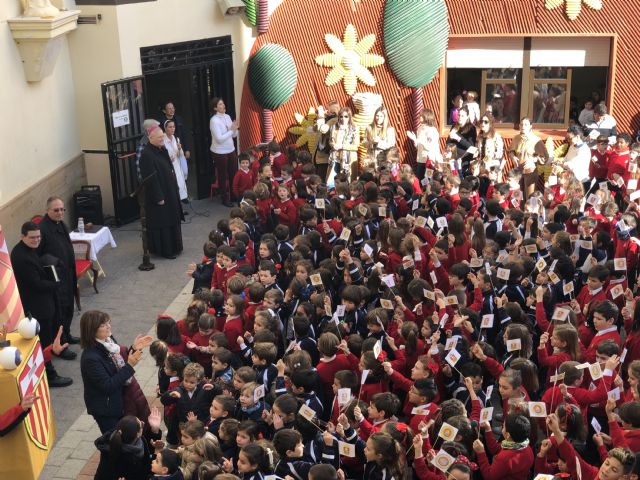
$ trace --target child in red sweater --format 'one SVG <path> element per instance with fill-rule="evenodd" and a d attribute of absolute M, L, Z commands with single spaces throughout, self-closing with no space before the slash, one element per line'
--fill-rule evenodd
<path fill-rule="evenodd" d="M 320 379 L 326 392 L 330 392 L 336 372 L 343 370 L 349 370 L 358 371 L 359 359 L 349 351 L 345 340 L 340 341 L 336 335 L 329 332 L 324 332 L 318 340 L 318 350 L 321 355 L 320 361 L 316 367 Z"/>
<path fill-rule="evenodd" d="M 525 480 L 529 478 L 530 470 L 534 463 L 534 455 L 529 443 L 531 424 L 527 417 L 518 413 L 509 413 L 505 418 L 503 426 L 503 434 L 504 440 L 499 444 L 495 441 L 490 427 L 485 432 L 485 440 L 489 449 L 493 456 L 493 462 L 490 464 L 485 451 L 485 446 L 480 439 L 476 439 L 473 444 L 473 449 L 476 453 L 481 474 L 484 479 L 517 480 Z"/>
<path fill-rule="evenodd" d="M 254 180 L 254 175 L 250 168 L 250 159 L 249 155 L 245 153 L 241 153 L 238 158 L 239 160 L 240 168 L 235 175 L 232 184 L 232 191 L 234 196 L 237 200 L 241 199 L 245 191 L 252 190 L 255 183 Z"/>
<path fill-rule="evenodd" d="M 224 306 L 225 313 L 227 317 L 223 328 L 223 332 L 226 336 L 229 345 L 229 349 L 233 352 L 240 352 L 240 347 L 237 342 L 238 337 L 242 337 L 244 333 L 244 329 L 242 316 L 244 311 L 244 299 L 239 295 L 231 295 L 226 299 Z"/>
<path fill-rule="evenodd" d="M 566 463 L 567 468 L 571 478 L 580 478 L 583 480 L 597 480 L 595 479 L 619 480 L 628 476 L 633 470 L 636 457 L 630 450 L 622 448 L 615 448 L 609 451 L 606 459 L 600 467 L 595 467 L 584 461 L 565 437 L 565 435 L 560 426 L 560 420 L 554 412 L 547 417 L 547 426 L 555 438 L 560 456 Z"/>
<path fill-rule="evenodd" d="M 297 212 L 295 206 L 291 200 L 289 189 L 286 185 L 279 185 L 277 188 L 277 198 L 273 202 L 273 212 L 276 216 L 277 223 L 280 223 L 288 226 L 291 232 L 297 231 L 296 227 L 297 221 Z"/>
<path fill-rule="evenodd" d="M 606 300 L 596 305 L 593 311 L 593 322 L 596 333 L 584 353 L 584 360 L 588 362 L 593 363 L 596 359 L 596 349 L 598 344 L 606 340 L 613 340 L 619 347 L 621 344 L 621 338 L 615 323 L 618 316 L 618 307 L 610 301 Z"/>

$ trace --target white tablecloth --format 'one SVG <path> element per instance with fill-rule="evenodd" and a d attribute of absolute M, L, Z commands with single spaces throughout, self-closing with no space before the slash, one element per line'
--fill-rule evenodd
<path fill-rule="evenodd" d="M 108 244 L 110 244 L 112 248 L 116 248 L 117 246 L 109 228 L 104 226 L 97 231 L 98 232 L 81 234 L 78 232 L 72 231 L 70 234 L 70 240 L 86 240 L 90 242 L 91 248 L 90 257 L 92 261 L 97 261 L 97 253 Z"/>

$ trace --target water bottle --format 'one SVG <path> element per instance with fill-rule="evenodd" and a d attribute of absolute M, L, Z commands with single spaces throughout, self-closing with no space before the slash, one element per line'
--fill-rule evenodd
<path fill-rule="evenodd" d="M 79 217 L 78 221 L 78 225 L 77 227 L 78 231 L 80 234 L 84 234 L 85 233 L 85 229 L 83 217 Z"/>

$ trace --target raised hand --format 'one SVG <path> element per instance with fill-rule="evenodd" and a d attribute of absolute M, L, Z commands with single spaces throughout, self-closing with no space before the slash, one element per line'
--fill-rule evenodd
<path fill-rule="evenodd" d="M 131 367 L 135 367 L 142 357 L 142 350 L 134 350 L 133 352 L 129 354 L 127 362 Z"/>
<path fill-rule="evenodd" d="M 34 394 L 33 393 L 25 395 L 20 404 L 23 411 L 28 411 L 33 405 L 35 401 L 39 398 Z"/>
<path fill-rule="evenodd" d="M 162 417 L 160 411 L 157 407 L 153 407 L 151 410 L 147 420 L 149 426 L 153 432 L 157 432 L 160 428 L 162 420 Z"/>
<path fill-rule="evenodd" d="M 198 419 L 194 412 L 191 411 L 187 413 L 186 418 L 188 422 L 194 421 Z"/>
<path fill-rule="evenodd" d="M 59 355 L 61 352 L 67 348 L 69 344 L 67 343 L 61 344 L 61 337 L 63 332 L 63 328 L 64 327 L 60 326 L 57 333 L 52 345 L 52 350 L 55 355 Z"/>
<path fill-rule="evenodd" d="M 483 443 L 479 439 L 475 439 L 473 443 L 473 448 L 474 452 L 479 453 L 484 452 L 485 448 Z"/>

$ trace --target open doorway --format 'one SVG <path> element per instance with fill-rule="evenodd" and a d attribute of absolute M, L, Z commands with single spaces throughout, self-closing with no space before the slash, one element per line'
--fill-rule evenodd
<path fill-rule="evenodd" d="M 232 51 L 231 36 L 226 36 L 165 45 L 141 48 L 142 71 L 145 77 L 146 91 L 146 103 L 148 115 L 154 118 L 160 117 L 162 104 L 168 100 L 172 100 L 176 109 L 176 114 L 182 117 L 187 131 L 187 143 L 191 152 L 187 185 L 190 197 L 200 199 L 210 195 L 213 168 L 209 155 L 211 139 L 209 128 L 209 102 L 212 97 L 224 98 L 228 106 L 228 114 L 235 118 Z"/>
<path fill-rule="evenodd" d="M 182 118 L 185 128 L 184 137 L 179 140 L 191 151 L 193 156 L 187 161 L 190 174 L 187 179 L 187 186 L 190 197 L 197 197 L 197 189 L 196 176 L 190 173 L 196 171 L 194 149 L 193 126 L 194 121 L 191 100 L 191 76 L 189 68 L 162 72 L 146 76 L 146 86 L 147 114 L 157 119 L 162 117 L 162 109 L 167 102 L 171 101 L 176 109 L 176 115 Z"/>

